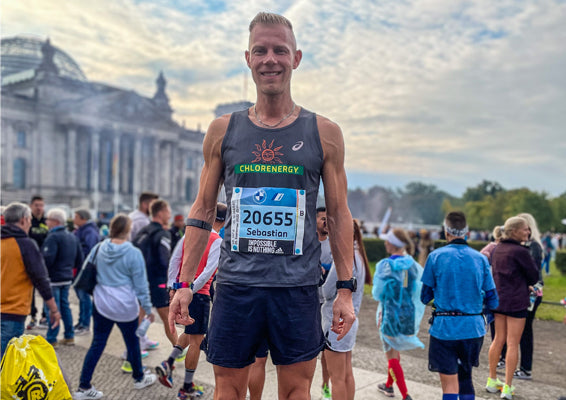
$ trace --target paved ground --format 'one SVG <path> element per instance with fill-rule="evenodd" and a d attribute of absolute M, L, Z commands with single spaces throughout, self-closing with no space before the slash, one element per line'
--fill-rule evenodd
<path fill-rule="evenodd" d="M 516 400 L 556 400 L 559 395 L 566 395 L 566 326 L 555 322 L 535 321 L 535 341 L 534 379 L 530 381 L 513 381 L 517 387 Z M 121 360 L 120 356 L 125 348 L 119 331 L 116 327 L 112 333 L 107 348 L 94 373 L 93 384 L 105 393 L 104 398 L 120 400 L 133 399 L 174 399 L 183 379 L 184 367 L 182 363 L 177 363 L 177 368 L 174 372 L 174 389 L 168 389 L 157 383 L 153 386 L 139 391 L 133 389 L 131 376 L 120 371 Z M 385 380 L 386 362 L 375 328 L 375 314 L 376 304 L 371 298 L 365 297 L 360 314 L 360 328 L 357 344 L 353 354 L 353 362 L 356 381 L 356 400 L 386 399 L 376 389 L 377 384 Z M 427 369 L 427 349 L 407 352 L 402 355 L 402 363 L 410 392 L 414 400 L 429 400 L 442 398 L 437 374 L 430 373 Z M 76 346 L 59 346 L 57 352 L 69 381 L 72 391 L 76 390 L 84 358 L 92 337 L 89 335 L 76 338 Z M 162 323 L 158 321 L 150 326 L 149 335 L 152 339 L 160 341 L 161 345 L 144 360 L 144 365 L 154 366 L 167 357 L 171 349 L 164 334 Z M 483 348 L 480 367 L 474 371 L 474 383 L 478 399 L 496 400 L 497 396 L 487 394 L 483 388 L 487 375 L 487 350 L 490 342 L 487 338 Z M 212 399 L 214 383 L 212 368 L 201 353 L 201 360 L 195 376 L 195 381 L 205 387 L 205 393 L 201 399 Z M 263 399 L 277 399 L 277 385 L 275 367 L 268 363 Z M 311 391 L 312 399 L 320 399 L 321 372 L 319 362 Z M 424 343 L 428 344 L 427 324 L 425 315 L 420 335 Z M 78 316 L 78 302 L 73 292 L 71 302 L 74 316 Z M 29 333 L 42 334 L 40 330 L 29 331 Z M 400 399 L 398 392 L 396 398 Z"/>

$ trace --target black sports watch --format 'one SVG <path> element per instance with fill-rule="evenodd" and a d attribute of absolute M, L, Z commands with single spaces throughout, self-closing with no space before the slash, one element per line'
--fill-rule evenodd
<path fill-rule="evenodd" d="M 357 288 L 357 281 L 355 277 L 353 277 L 349 280 L 341 281 L 337 281 L 336 284 L 336 288 L 339 289 L 348 289 L 352 291 L 352 292 L 356 292 Z"/>

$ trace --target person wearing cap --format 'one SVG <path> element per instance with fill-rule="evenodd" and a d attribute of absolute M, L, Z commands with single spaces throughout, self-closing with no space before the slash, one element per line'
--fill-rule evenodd
<path fill-rule="evenodd" d="M 76 227 L 75 235 L 79 241 L 84 259 L 89 254 L 91 250 L 100 240 L 99 230 L 95 222 L 91 220 L 91 215 L 88 209 L 84 208 L 75 209 L 73 222 Z M 76 336 L 83 335 L 89 333 L 92 310 L 92 300 L 90 295 L 83 290 L 75 288 L 75 291 L 79 300 L 79 317 L 77 325 L 74 327 Z M 79 272 L 76 270 L 74 276 Z"/>
<path fill-rule="evenodd" d="M 179 241 L 184 235 L 184 230 L 185 226 L 184 222 L 184 218 L 182 214 L 175 214 L 173 224 L 169 231 L 171 235 L 171 248 L 174 249 Z"/>
<path fill-rule="evenodd" d="M 376 319 L 384 351 L 388 360 L 388 371 L 387 382 L 378 385 L 378 390 L 390 398 L 394 396 L 393 382 L 396 383 L 404 400 L 410 400 L 404 377 L 404 373 L 400 363 L 400 352 L 416 348 L 424 348 L 424 344 L 419 340 L 417 336 L 425 307 L 420 301 L 420 295 L 422 284 L 420 280 L 424 269 L 413 259 L 414 249 L 414 244 L 409 235 L 404 229 L 395 228 L 379 236 L 385 241 L 385 248 L 390 257 L 383 259 L 377 264 L 373 280 L 372 296 L 379 302 Z"/>
<path fill-rule="evenodd" d="M 464 213 L 458 211 L 447 213 L 444 224 L 447 245 L 432 252 L 427 259 L 422 278 L 421 300 L 425 305 L 434 299 L 434 309 L 430 327 L 429 362 L 429 371 L 439 372 L 443 395 L 443 400 L 474 400 L 475 394 L 472 378 L 472 367 L 479 367 L 479 355 L 486 332 L 486 322 L 482 314 L 485 302 L 486 309 L 495 310 L 499 302 L 488 258 L 468 246 L 466 239 L 468 228 Z"/>
<path fill-rule="evenodd" d="M 184 332 L 179 338 L 168 359 L 164 361 L 155 368 L 160 382 L 165 386 L 171 388 L 173 384 L 172 375 L 175 360 L 181 356 L 185 347 L 189 346 L 185 360 L 185 377 L 183 386 L 179 389 L 178 398 L 182 399 L 198 397 L 203 394 L 202 387 L 194 385 L 193 379 L 198 363 L 201 343 L 207 331 L 211 304 L 210 290 L 219 262 L 222 239 L 218 233 L 224 225 L 227 208 L 226 204 L 218 202 L 216 209 L 216 217 L 211 231 L 206 249 L 199 264 L 192 286 L 194 293 L 193 301 L 189 305 L 189 313 L 195 322 L 190 325 L 186 325 Z M 169 265 L 168 278 L 168 283 L 171 298 L 178 287 L 183 287 L 178 283 L 183 256 L 184 235 L 173 251 Z"/>

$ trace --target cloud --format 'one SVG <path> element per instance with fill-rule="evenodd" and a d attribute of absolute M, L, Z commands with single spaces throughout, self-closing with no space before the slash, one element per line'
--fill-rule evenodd
<path fill-rule="evenodd" d="M 293 22 L 299 47 L 305 52 L 302 64 L 294 73 L 293 94 L 298 103 L 339 123 L 346 139 L 346 167 L 351 171 L 370 171 L 378 179 L 381 174 L 449 182 L 451 188 L 455 179 L 472 186 L 486 177 L 507 186 L 517 185 L 558 194 L 565 190 L 566 170 L 554 167 L 563 164 L 566 97 L 566 29 L 563 23 L 566 4 L 560 1 L 500 1 L 388 0 L 377 2 L 367 0 L 315 2 L 311 0 L 281 1 L 253 0 L 237 2 L 161 0 L 155 1 L 101 0 L 97 2 L 20 0 L 3 4 L 2 36 L 28 32 L 51 37 L 53 43 L 71 55 L 81 66 L 89 79 L 136 90 L 142 95 L 153 96 L 158 71 L 163 70 L 168 81 L 167 89 L 177 120 L 185 120 L 188 127 L 207 126 L 217 104 L 255 97 L 255 88 L 243 59 L 249 21 L 261 9 L 285 14 Z"/>

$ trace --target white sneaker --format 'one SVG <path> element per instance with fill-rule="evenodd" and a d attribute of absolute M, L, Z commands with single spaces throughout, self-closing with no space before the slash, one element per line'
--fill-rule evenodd
<path fill-rule="evenodd" d="M 141 381 L 137 382 L 134 382 L 134 389 L 142 389 L 148 386 L 152 385 L 157 381 L 157 377 L 155 374 L 151 373 L 146 373 Z"/>
<path fill-rule="evenodd" d="M 73 399 L 76 400 L 82 400 L 99 399 L 103 397 L 103 392 L 96 390 L 94 386 L 90 386 L 92 387 L 89 389 L 83 389 L 79 388 L 73 395 Z"/>

